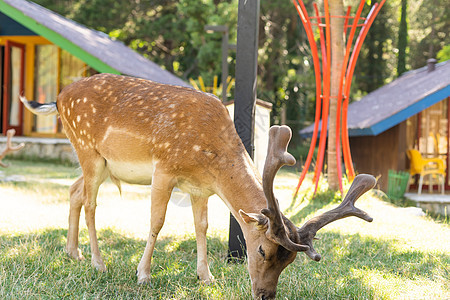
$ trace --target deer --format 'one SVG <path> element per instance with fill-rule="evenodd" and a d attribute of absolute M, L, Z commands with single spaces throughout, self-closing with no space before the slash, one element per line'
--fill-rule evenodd
<path fill-rule="evenodd" d="M 354 206 L 355 200 L 375 186 L 376 180 L 372 175 L 360 174 L 354 180 L 345 198 L 338 207 L 312 218 L 299 228 L 283 215 L 273 191 L 273 182 L 276 174 L 282 166 L 295 164 L 295 158 L 286 151 L 292 135 L 291 129 L 286 126 L 272 126 L 269 131 L 269 146 L 262 177 L 257 170 L 242 143 L 226 108 L 217 97 L 190 88 L 163 84 L 144 79 L 103 73 L 86 78 L 65 87 L 54 102 L 41 104 L 21 97 L 22 102 L 32 113 L 46 115 L 59 114 L 65 132 L 77 154 L 82 174 L 70 188 L 70 208 L 66 252 L 77 261 L 84 258 L 78 247 L 79 217 L 83 205 L 90 241 L 91 265 L 100 271 L 107 270 L 99 252 L 95 223 L 96 199 L 99 187 L 108 177 L 120 188 L 121 182 L 134 184 L 151 185 L 151 215 L 149 236 L 141 259 L 137 267 L 137 283 L 142 284 L 151 282 L 151 260 L 157 238 L 164 223 L 168 203 L 172 190 L 176 187 L 190 194 L 195 228 L 197 252 L 197 277 L 206 284 L 215 281 L 207 263 L 207 208 L 209 196 L 216 194 L 222 199 L 241 226 L 247 246 L 247 265 L 251 281 L 253 299 L 274 299 L 279 275 L 295 259 L 298 252 L 303 252 L 314 261 L 322 259 L 313 246 L 316 232 L 328 223 L 353 215 L 371 223 L 372 218 L 365 212 Z"/>
<path fill-rule="evenodd" d="M 12 138 L 15 134 L 16 133 L 15 129 L 9 129 L 7 132 L 7 137 L 6 146 L 0 154 L 0 166 L 4 168 L 6 168 L 10 166 L 2 162 L 3 158 L 7 155 L 13 152 L 16 152 L 20 150 L 25 146 L 24 143 L 21 143 L 17 146 L 13 146 L 12 143 Z"/>

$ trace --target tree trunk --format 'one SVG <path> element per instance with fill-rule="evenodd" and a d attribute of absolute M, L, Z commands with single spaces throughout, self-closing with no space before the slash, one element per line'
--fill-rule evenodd
<path fill-rule="evenodd" d="M 337 172 L 336 147 L 336 135 L 341 133 L 336 132 L 336 122 L 338 117 L 337 114 L 337 96 L 339 92 L 340 77 L 344 56 L 344 18 L 330 18 L 331 32 L 331 85 L 330 94 L 331 94 L 329 110 L 329 121 L 328 144 L 328 151 L 327 155 L 328 167 L 328 179 L 329 189 L 335 191 L 339 189 L 339 181 Z M 340 16 L 344 15 L 344 9 L 343 0 L 329 0 L 329 8 L 330 16 Z"/>
<path fill-rule="evenodd" d="M 397 72 L 397 76 L 399 76 L 405 72 L 406 70 L 406 59 L 407 39 L 408 35 L 407 20 L 407 0 L 401 0 L 401 12 L 400 25 L 398 37 L 398 55 Z"/>

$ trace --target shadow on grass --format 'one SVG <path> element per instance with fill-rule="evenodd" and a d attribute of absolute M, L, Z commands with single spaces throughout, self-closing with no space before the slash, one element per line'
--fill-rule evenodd
<path fill-rule="evenodd" d="M 208 238 L 209 260 L 211 271 L 216 278 L 216 283 L 208 286 L 199 283 L 196 277 L 196 242 L 193 236 L 164 238 L 157 242 L 152 263 L 152 281 L 150 285 L 137 285 L 135 272 L 145 246 L 145 241 L 129 237 L 113 229 L 100 230 L 98 234 L 100 249 L 108 270 L 104 273 L 97 272 L 90 265 L 90 251 L 87 231 L 83 230 L 80 235 L 80 248 L 87 260 L 81 262 L 73 261 L 64 252 L 67 230 L 59 229 L 48 229 L 28 234 L 0 234 L 0 298 L 99 298 L 145 299 L 250 299 L 250 280 L 245 265 L 226 264 L 225 259 L 227 252 L 226 242 L 216 237 Z M 398 289 L 405 285 L 435 284 L 448 289 L 443 282 L 449 276 L 447 267 L 450 263 L 450 255 L 434 254 L 412 250 L 399 250 L 401 241 L 376 239 L 354 235 L 343 235 L 336 232 L 323 232 L 320 241 L 315 241 L 315 247 L 324 256 L 320 263 L 312 262 L 299 252 L 299 258 L 282 273 L 278 287 L 278 294 L 284 299 L 323 299 L 346 298 L 355 299 L 394 298 Z M 370 280 L 376 280 L 378 284 L 372 285 Z"/>
<path fill-rule="evenodd" d="M 129 237 L 112 229 L 98 231 L 100 251 L 107 267 L 107 272 L 99 273 L 90 266 L 90 250 L 87 230 L 80 231 L 80 248 L 86 259 L 80 263 L 71 259 L 64 252 L 67 230 L 59 229 L 48 229 L 28 234 L 0 234 L 0 299 L 15 298 L 95 298 L 99 297 L 140 299 L 159 298 L 194 299 L 223 298 L 220 277 L 215 285 L 209 286 L 199 284 L 196 274 L 196 242 L 193 237 L 177 238 L 170 237 L 159 240 L 156 245 L 152 262 L 152 280 L 150 285 L 137 285 L 136 269 L 144 250 L 146 241 Z M 232 278 L 236 272 L 232 270 L 241 266 L 229 266 L 225 263 L 226 253 L 226 243 L 216 237 L 208 238 L 209 261 L 211 269 L 216 271 L 216 274 Z M 241 267 L 241 276 L 245 276 L 245 268 Z"/>
<path fill-rule="evenodd" d="M 336 193 L 328 191 L 326 192 L 318 193 L 309 200 L 305 198 L 300 200 L 293 200 L 290 206 L 286 211 L 289 213 L 295 211 L 295 214 L 290 215 L 289 219 L 295 224 L 299 227 L 299 223 L 304 222 L 305 218 L 323 208 L 331 203 L 337 206 L 340 202 L 341 198 L 336 196 Z M 297 202 L 300 204 L 304 203 L 307 201 L 306 205 L 300 209 L 296 210 Z"/>

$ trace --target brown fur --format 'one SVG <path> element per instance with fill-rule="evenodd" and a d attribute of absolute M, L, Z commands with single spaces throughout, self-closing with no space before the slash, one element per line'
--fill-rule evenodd
<path fill-rule="evenodd" d="M 152 181 L 152 217 L 149 238 L 144 254 L 138 268 L 138 282 L 150 281 L 150 261 L 157 235 L 163 224 L 168 199 L 173 186 L 186 186 L 192 197 L 198 247 L 198 262 L 197 273 L 202 280 L 209 282 L 213 280 L 206 261 L 207 197 L 214 193 L 219 194 L 237 218 L 239 209 L 258 213 L 266 204 L 260 177 L 235 131 L 234 125 L 225 107 L 216 97 L 187 88 L 164 85 L 145 80 L 108 74 L 100 74 L 80 81 L 65 88 L 58 97 L 57 105 L 64 128 L 77 153 L 84 176 L 78 180 L 71 189 L 71 211 L 67 251 L 73 258 L 82 259 L 81 253 L 78 249 L 78 221 L 81 204 L 85 204 L 86 216 L 91 241 L 92 263 L 99 270 L 106 269 L 99 252 L 95 230 L 95 200 L 98 187 L 109 175 L 118 180 L 139 183 L 116 174 L 111 166 L 116 162 L 143 164 L 157 161 L 153 170 L 149 170 Z M 279 255 L 271 255 L 265 260 L 271 262 L 272 267 L 256 269 L 253 261 L 263 262 L 255 251 L 249 250 L 263 244 L 268 254 L 277 253 L 278 246 L 266 238 L 263 232 L 238 218 L 246 237 L 248 247 L 249 265 L 255 297 L 274 295 L 278 276 L 287 263 L 275 268 Z M 262 282 L 257 278 L 267 273 L 271 274 Z M 289 260 L 296 256 L 293 252 Z M 263 283 L 264 289 L 259 288 Z"/>
<path fill-rule="evenodd" d="M 285 152 L 292 133 L 288 127 L 275 127 L 271 129 L 268 158 L 266 162 L 264 181 L 265 194 L 260 176 L 243 146 L 225 107 L 216 97 L 187 88 L 165 85 L 141 79 L 108 74 L 100 74 L 82 80 L 67 87 L 59 94 L 56 105 L 66 133 L 77 153 L 83 174 L 71 187 L 69 225 L 66 251 L 73 258 L 82 261 L 83 257 L 78 247 L 79 219 L 83 205 L 90 239 L 92 265 L 100 271 L 105 271 L 106 267 L 100 255 L 95 226 L 96 199 L 99 187 L 109 176 L 120 189 L 120 181 L 138 184 L 151 184 L 151 226 L 145 250 L 137 269 L 138 283 L 150 282 L 151 259 L 157 237 L 164 223 L 167 206 L 173 188 L 177 186 L 191 195 L 197 242 L 197 274 L 202 281 L 210 282 L 214 279 L 207 264 L 206 232 L 208 227 L 207 214 L 207 198 L 215 193 L 221 197 L 239 222 L 246 239 L 249 271 L 252 283 L 252 294 L 255 299 L 274 299 L 278 278 L 283 269 L 294 260 L 298 251 L 306 251 L 307 255 L 316 260 L 321 258 L 312 247 L 312 239 L 321 227 L 336 219 L 351 215 L 367 218 L 362 212 L 354 208 L 353 204 L 359 196 L 374 185 L 374 178 L 367 175 L 359 179 L 352 192 L 342 207 L 314 218 L 299 229 L 282 215 L 273 194 L 273 178 L 281 165 L 295 163 L 295 159 Z M 24 104 L 32 111 L 39 114 L 39 105 L 32 105 L 23 98 Z M 54 104 L 47 104 L 41 115 L 56 111 Z"/>

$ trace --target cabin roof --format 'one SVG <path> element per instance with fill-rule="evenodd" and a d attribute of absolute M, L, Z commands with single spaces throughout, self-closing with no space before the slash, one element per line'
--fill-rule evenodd
<path fill-rule="evenodd" d="M 33 2 L 25 0 L 0 0 L 0 11 L 7 16 L 35 33 L 44 37 L 56 45 L 84 61 L 89 65 L 101 72 L 106 72 L 126 75 L 148 79 L 161 83 L 191 87 L 190 85 L 168 71 L 163 69 L 153 62 L 145 58 L 125 45 L 121 42 L 113 40 L 106 34 L 86 27 L 72 20 L 66 18 Z"/>
<path fill-rule="evenodd" d="M 348 128 L 349 136 L 375 136 L 387 130 L 440 101 L 450 96 L 450 60 L 434 65 L 435 69 L 431 71 L 428 66 L 407 72 L 392 82 L 368 94 L 359 100 L 352 103 L 348 106 Z M 301 135 L 306 137 L 312 135 L 313 129 L 313 124 L 299 131 Z"/>

